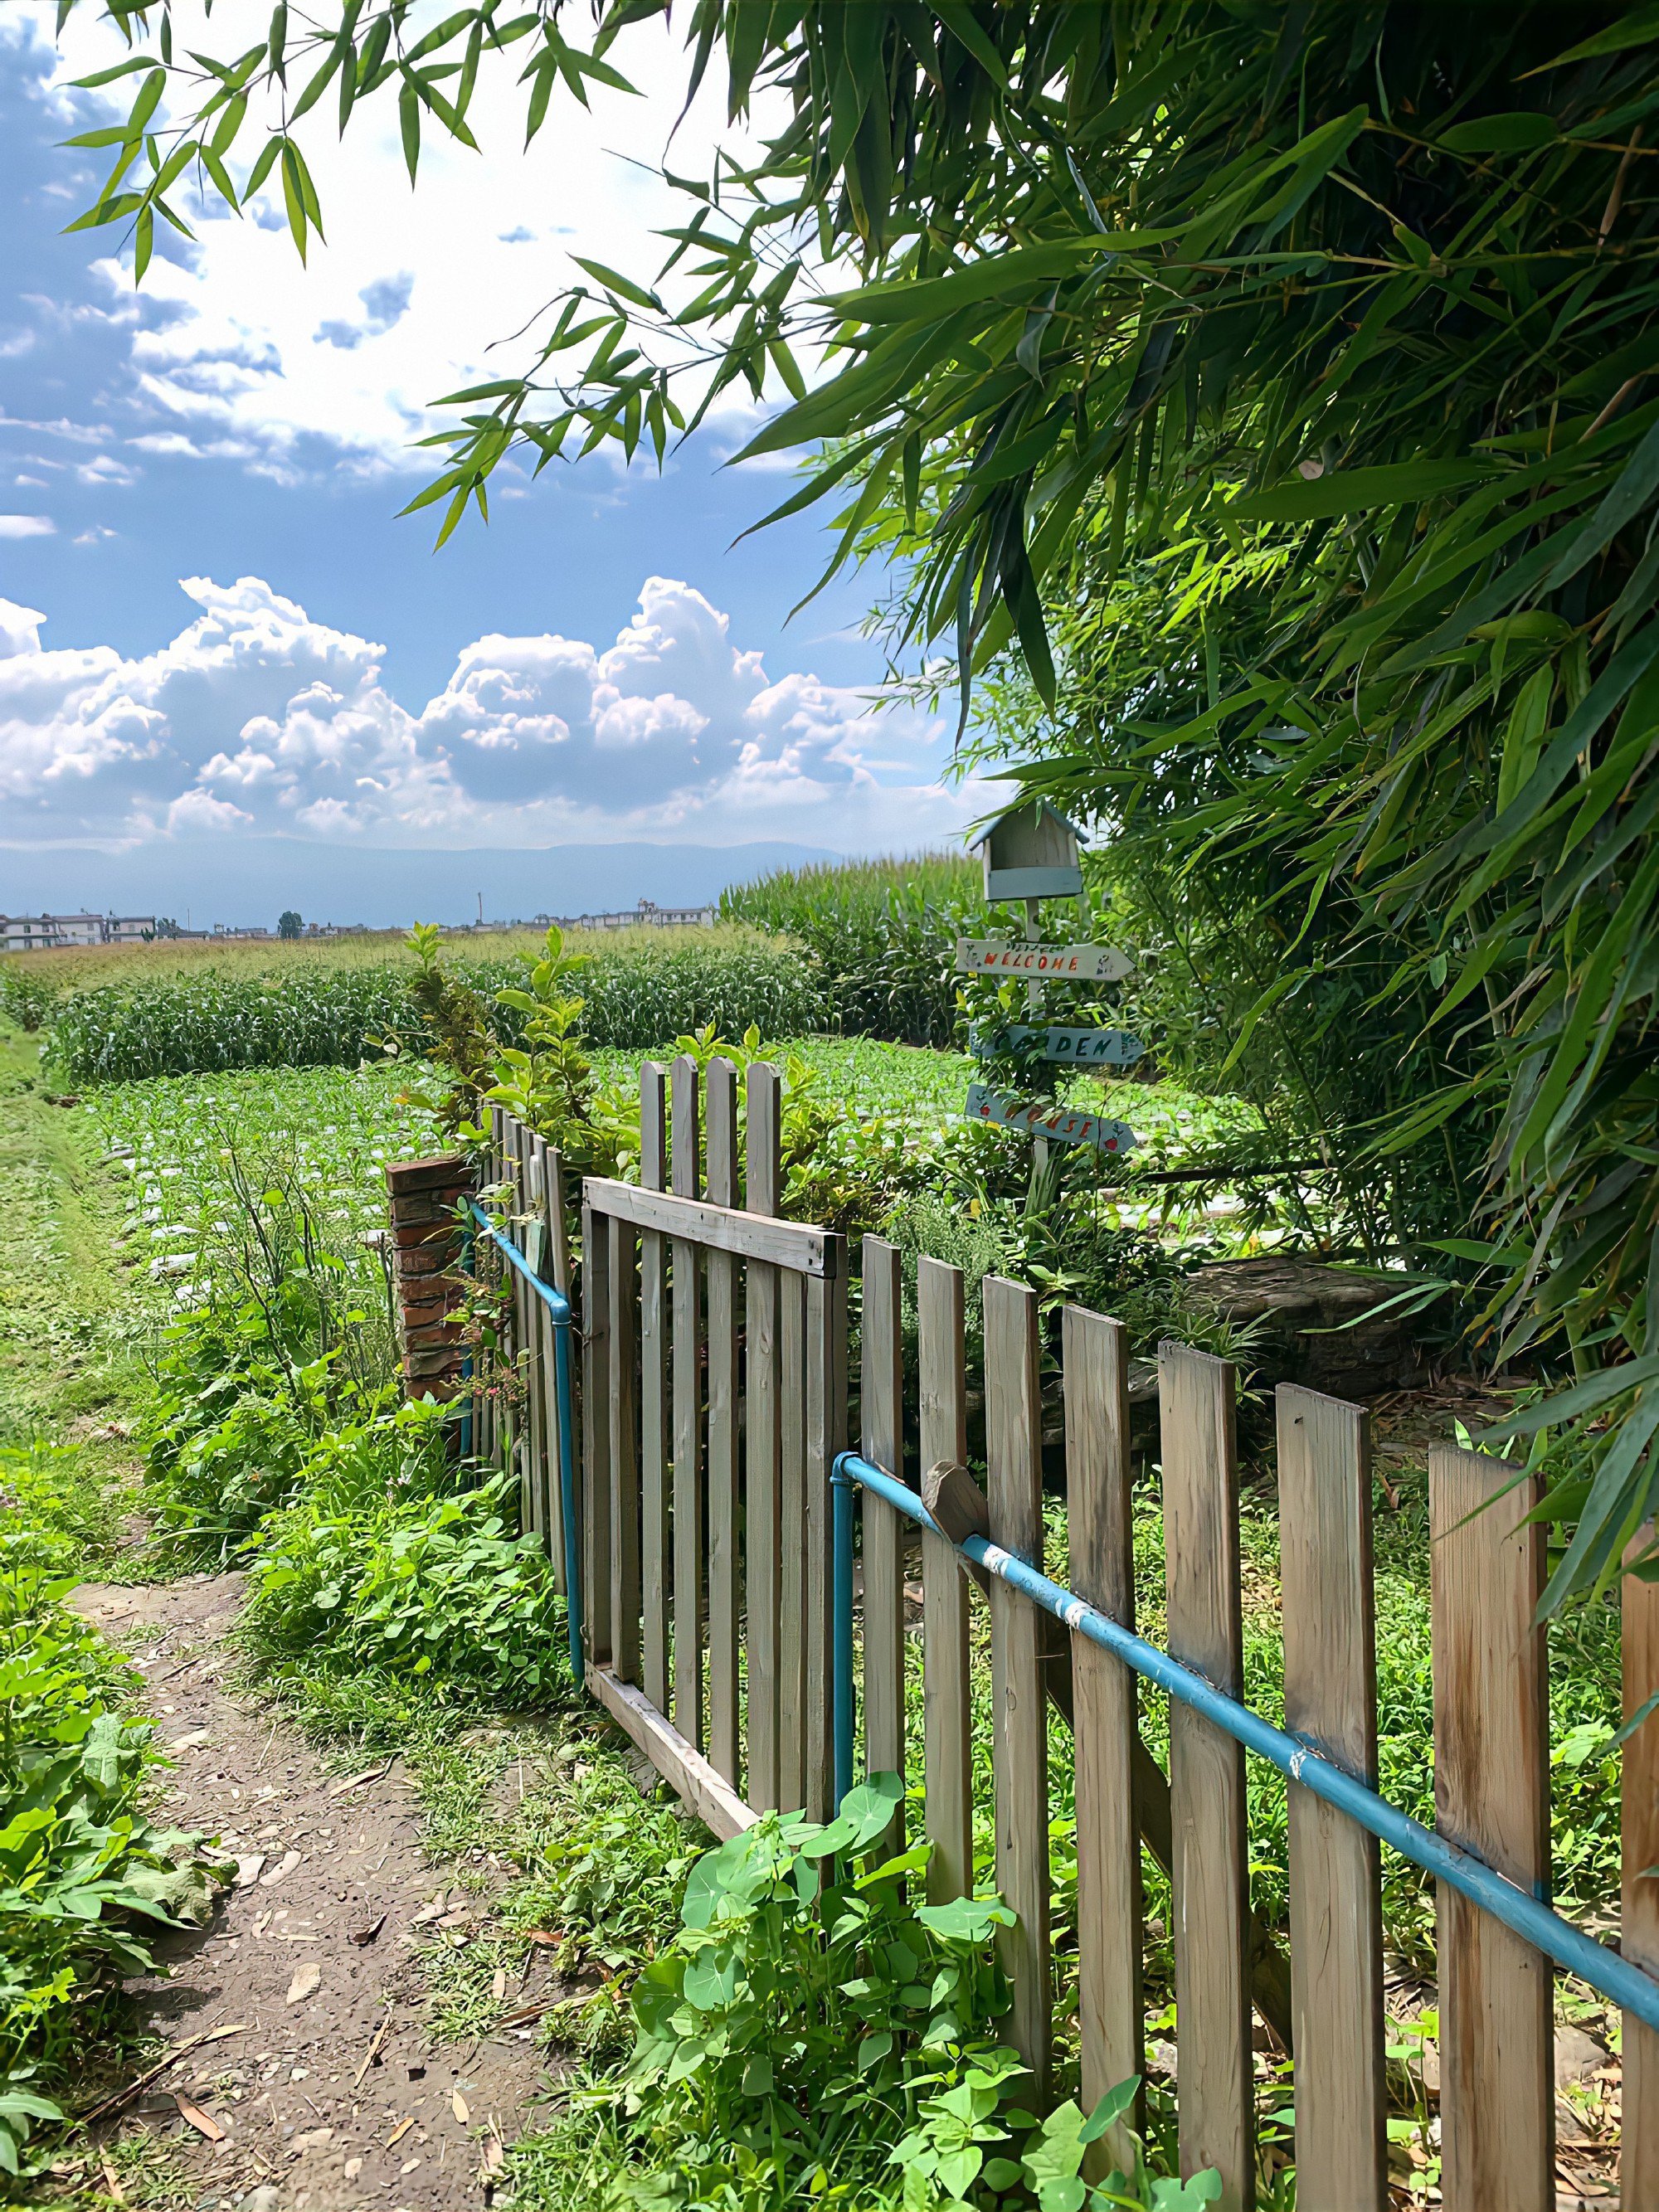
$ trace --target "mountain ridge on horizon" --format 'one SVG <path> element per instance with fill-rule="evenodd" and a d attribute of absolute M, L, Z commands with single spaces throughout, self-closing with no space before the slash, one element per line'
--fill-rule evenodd
<path fill-rule="evenodd" d="M 394 929 L 417 920 L 453 924 L 477 920 L 480 895 L 488 921 L 627 910 L 645 899 L 668 908 L 713 904 L 724 889 L 777 869 L 838 861 L 843 855 L 826 848 L 771 841 L 724 847 L 637 842 L 536 848 L 348 848 L 314 841 L 271 836 L 146 844 L 124 853 L 71 845 L 0 847 L 0 914 L 92 911 L 164 915 L 191 927 L 272 927 L 283 909 L 298 910 L 306 921 Z"/>

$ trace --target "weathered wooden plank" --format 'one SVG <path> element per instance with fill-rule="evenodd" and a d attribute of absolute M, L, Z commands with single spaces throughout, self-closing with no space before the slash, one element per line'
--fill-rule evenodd
<path fill-rule="evenodd" d="M 1297 2204 L 1308 2212 L 1344 2212 L 1387 2203 L 1382 1965 L 1378 1844 L 1372 1837 L 1294 1782 L 1288 1786 L 1291 1984 L 1295 2018 Z M 1372 1788 L 1377 1774 L 1369 1419 L 1363 1409 L 1296 1386 L 1279 1386 L 1277 1409 L 1285 1727 Z"/>
<path fill-rule="evenodd" d="M 641 1683 L 650 1703 L 665 1714 L 670 1705 L 670 1435 L 668 1379 L 667 1244 L 659 1231 L 641 1231 L 641 1517 L 642 1634 Z M 641 1183 L 659 1189 L 666 1182 L 665 1070 L 658 1063 L 647 1061 L 641 1066 Z"/>
<path fill-rule="evenodd" d="M 923 1656 L 926 1828 L 932 1847 L 927 1875 L 928 1899 L 937 1904 L 972 1892 L 970 1711 L 968 1622 L 969 1586 L 952 1546 L 939 1535 L 923 1533 Z M 924 1255 L 918 1262 L 920 1457 L 924 1472 L 938 1463 L 962 1464 L 967 1456 L 963 1279 L 960 1270 Z"/>
<path fill-rule="evenodd" d="M 1182 2178 L 1213 2166 L 1222 2179 L 1221 2212 L 1246 2212 L 1254 2201 L 1254 2124 L 1248 1990 L 1245 1768 L 1243 1747 L 1188 1707 L 1171 1704 L 1170 1769 L 1176 1997 L 1180 2045 L 1179 2159 Z M 1231 1364 L 1166 1342 L 1159 1350 L 1169 1650 L 1234 1698 L 1242 1694 L 1242 1635 L 1234 1425 L 1236 1381 Z"/>
<path fill-rule="evenodd" d="M 746 1339 L 744 1382 L 746 1567 L 746 1724 L 750 1802 L 761 1809 L 778 1808 L 779 1532 L 781 1433 L 779 1363 L 778 1273 L 774 1266 L 751 1259 L 745 1270 Z M 781 1080 L 775 1067 L 756 1061 L 746 1070 L 746 1208 L 759 1215 L 775 1214 L 779 1202 Z"/>
<path fill-rule="evenodd" d="M 1521 1886 L 1547 1895 L 1549 1869 L 1547 1675 L 1543 1632 L 1533 1623 L 1545 1576 L 1545 1530 L 1524 1520 L 1537 1501 L 1539 1484 L 1505 1460 L 1443 1447 L 1429 1454 L 1436 1827 Z M 1547 2212 L 1554 2203 L 1552 1976 L 1549 1961 L 1509 1929 L 1443 1884 L 1438 1905 L 1443 2202 L 1448 2212 Z"/>
<path fill-rule="evenodd" d="M 993 1753 L 998 1891 L 1018 1918 L 1016 1926 L 1000 1931 L 999 1945 L 1012 1988 L 1011 2040 L 1034 2075 L 1038 2104 L 1048 2097 L 1052 2032 L 1046 1699 L 1043 1682 L 1042 1617 L 1030 1601 L 994 1578 L 989 1591 L 993 1686 Z M 1039 1347 L 1036 1292 L 1025 1286 L 990 1275 L 983 1280 L 988 1497 L 993 1542 L 1042 1569 L 1042 1543 Z"/>
<path fill-rule="evenodd" d="M 1621 1757 L 1622 1860 L 1620 1948 L 1624 1959 L 1659 1977 L 1659 1711 L 1655 1711 L 1626 1739 Z M 1620 2200 L 1626 2208 L 1659 2204 L 1659 2034 L 1627 2013 L 1624 2014 Z M 1659 1585 L 1626 1574 L 1621 1586 L 1624 1718 L 1631 1720 L 1659 1687 Z M 1656 1531 L 1651 1523 L 1638 1534 L 1632 1553 L 1638 1558 L 1653 1547 Z"/>
<path fill-rule="evenodd" d="M 904 1524 L 893 1507 L 867 1491 L 862 1499 L 863 1568 L 863 1670 L 866 1757 L 868 1773 L 905 1773 Z M 861 1449 L 864 1457 L 902 1480 L 904 1473 L 902 1444 L 902 1344 L 900 1309 L 901 1257 L 894 1245 L 868 1235 L 863 1243 L 861 1335 Z M 894 1852 L 902 1848 L 903 1817 L 902 1802 L 887 1841 Z"/>
<path fill-rule="evenodd" d="M 650 1759 L 653 1766 L 716 1838 L 723 1841 L 752 1826 L 759 1815 L 743 1801 L 727 1782 L 664 1717 L 639 1690 L 609 1670 L 591 1666 L 586 1670 L 587 1688 Z"/>
<path fill-rule="evenodd" d="M 708 1424 L 707 1490 L 708 1603 L 708 1757 L 714 1766 L 735 1788 L 739 1774 L 738 1621 L 739 1600 L 738 1381 L 737 1314 L 738 1261 L 729 1252 L 719 1251 L 707 1256 Z M 714 1204 L 733 1208 L 738 1201 L 738 1170 L 735 1066 L 718 1055 L 710 1060 L 705 1076 L 707 1197 Z"/>
<path fill-rule="evenodd" d="M 640 1680 L 641 1590 L 640 1546 L 640 1495 L 637 1453 L 638 1431 L 636 1235 L 630 1224 L 610 1220 L 609 1287 L 611 1319 L 609 1356 L 611 1539 L 611 1545 L 612 1671 L 623 1680 L 637 1683 Z"/>
<path fill-rule="evenodd" d="M 833 1720 L 831 1569 L 832 1467 L 845 1445 L 847 1398 L 847 1272 L 843 1259 L 832 1271 L 805 1279 L 806 1373 L 805 1474 L 805 1802 L 810 1815 L 827 1819 L 833 1808 Z"/>
<path fill-rule="evenodd" d="M 629 1220 L 641 1229 L 654 1229 L 669 1235 L 694 1239 L 706 1249 L 732 1253 L 740 1258 L 761 1261 L 806 1275 L 822 1276 L 844 1263 L 844 1238 L 820 1228 L 741 1212 L 730 1213 L 682 1194 L 658 1193 L 608 1179 L 588 1177 L 583 1185 L 586 1201 L 600 1211 Z"/>
<path fill-rule="evenodd" d="M 700 1752 L 703 1746 L 702 1620 L 704 1599 L 703 1564 L 702 1314 L 700 1255 L 696 1243 L 684 1235 L 672 1239 L 673 1571 L 673 1723 L 682 1735 Z M 672 1176 L 676 1192 L 690 1200 L 700 1188 L 698 1073 L 695 1060 L 681 1054 L 671 1067 Z"/>
<path fill-rule="evenodd" d="M 1117 949 L 1097 945 L 1054 945 L 996 939 L 974 940 L 964 938 L 956 940 L 956 967 L 959 972 L 1022 975 L 1033 979 L 1057 978 L 1072 981 L 1119 981 L 1135 971 L 1133 961 Z"/>
<path fill-rule="evenodd" d="M 1077 1852 L 1080 2100 L 1086 2113 L 1117 2083 L 1144 2072 L 1142 1981 L 1143 1906 L 1133 1778 L 1138 1692 L 1133 1670 L 1089 1639 L 1073 1632 L 1072 1643 Z M 1069 1305 L 1061 1316 L 1070 1589 L 1114 1620 L 1134 1626 L 1134 1594 L 1126 1331 L 1119 1322 Z M 1132 2148 L 1120 2129 L 1103 2164 L 1132 2165 Z"/>
<path fill-rule="evenodd" d="M 805 1633 L 806 1625 L 805 1423 L 806 1322 L 804 1278 L 780 1271 L 777 1281 L 779 1319 L 780 1485 L 778 1605 L 779 1617 L 777 1719 L 779 1805 L 786 1811 L 802 1810 L 806 1802 L 805 1720 Z"/>
<path fill-rule="evenodd" d="M 545 1163 L 545 1184 L 550 1243 L 551 1278 L 554 1286 L 568 1299 L 572 1294 L 573 1276 L 568 1227 L 566 1185 L 561 1152 L 538 1137 Z"/>
<path fill-rule="evenodd" d="M 612 1648 L 611 1625 L 611 1486 L 612 1475 L 610 1434 L 609 1337 L 611 1315 L 609 1238 L 604 1218 L 583 1207 L 583 1464 L 582 1564 L 587 1656 L 592 1663 L 609 1666 Z"/>

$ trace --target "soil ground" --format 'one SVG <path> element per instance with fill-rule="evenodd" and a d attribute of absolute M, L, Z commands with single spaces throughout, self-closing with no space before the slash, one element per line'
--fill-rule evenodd
<path fill-rule="evenodd" d="M 131 1984 L 144 2029 L 179 2050 L 177 2060 L 107 2123 L 107 2130 L 143 2128 L 166 2146 L 173 2187 L 187 2173 L 198 2212 L 241 2201 L 245 2212 L 341 2212 L 359 2205 L 447 2212 L 488 2203 L 502 2145 L 512 2142 L 549 2079 L 525 2027 L 465 2046 L 433 2045 L 423 2025 L 423 1979 L 413 1950 L 436 1939 L 461 1945 L 489 1910 L 489 1899 L 453 1886 L 422 1850 L 412 1784 L 398 1761 L 375 1760 L 359 1776 L 333 1774 L 290 1725 L 230 1686 L 235 1656 L 226 1644 L 240 1603 L 241 1577 L 228 1574 L 149 1587 L 83 1585 L 74 1600 L 94 1625 L 136 1658 L 174 1765 L 164 1804 L 167 1820 L 212 1834 L 239 1860 L 238 1878 L 206 1928 L 171 1936 L 157 1948 L 168 1972 Z"/>

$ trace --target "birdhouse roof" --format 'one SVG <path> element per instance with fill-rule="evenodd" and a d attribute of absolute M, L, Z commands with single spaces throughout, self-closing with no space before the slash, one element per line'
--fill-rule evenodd
<path fill-rule="evenodd" d="M 969 849 L 977 852 L 1007 823 L 1020 816 L 1030 813 L 1032 802 L 1026 802 L 1021 805 L 1012 808 L 988 824 L 977 838 L 972 842 Z M 1087 844 L 1089 833 L 1060 812 L 1051 803 L 1044 799 L 1035 803 L 1042 815 L 1068 830 L 1079 844 Z"/>

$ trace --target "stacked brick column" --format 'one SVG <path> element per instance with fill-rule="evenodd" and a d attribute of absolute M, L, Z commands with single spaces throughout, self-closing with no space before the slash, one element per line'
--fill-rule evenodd
<path fill-rule="evenodd" d="M 459 1393 L 465 1355 L 459 1326 L 447 1318 L 461 1295 L 453 1273 L 461 1257 L 461 1232 L 455 1212 L 459 1200 L 473 1187 L 471 1170 L 459 1155 L 446 1155 L 386 1165 L 394 1266 L 400 1304 L 404 1370 L 407 1395 L 447 1401 Z"/>

